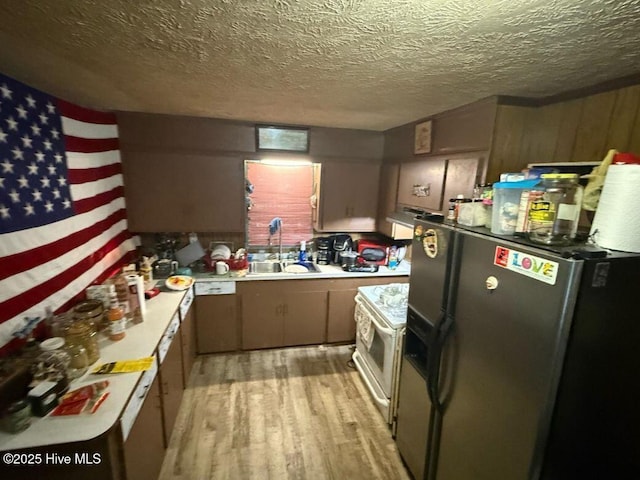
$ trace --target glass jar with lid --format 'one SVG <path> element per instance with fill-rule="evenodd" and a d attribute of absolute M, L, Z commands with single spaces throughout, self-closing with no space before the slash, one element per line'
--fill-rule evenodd
<path fill-rule="evenodd" d="M 73 308 L 73 318 L 80 321 L 86 321 L 91 324 L 92 327 L 96 332 L 101 331 L 105 328 L 104 321 L 104 308 L 101 300 L 89 299 L 80 302 Z"/>
<path fill-rule="evenodd" d="M 579 183 L 579 174 L 542 174 L 540 183 L 530 192 L 528 236 L 531 241 L 542 244 L 553 245 L 569 244 L 575 239 L 580 215 L 583 188 Z"/>
<path fill-rule="evenodd" d="M 65 329 L 65 340 L 70 345 L 82 346 L 86 350 L 87 360 L 89 365 L 95 363 L 99 358 L 100 354 L 95 327 L 91 321 L 87 319 L 83 320 L 76 320 L 68 324 Z"/>
<path fill-rule="evenodd" d="M 64 393 L 68 388 L 68 370 L 70 363 L 70 356 L 64 349 L 65 339 L 58 337 L 54 337 L 40 342 L 40 348 L 42 352 L 31 366 L 31 372 L 33 376 L 32 382 L 34 385 L 44 381 L 56 382 L 56 390 L 57 393 Z"/>

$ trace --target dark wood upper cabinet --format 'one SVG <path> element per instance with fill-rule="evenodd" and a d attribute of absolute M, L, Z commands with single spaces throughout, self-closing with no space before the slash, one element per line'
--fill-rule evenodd
<path fill-rule="evenodd" d="M 185 231 L 208 232 L 244 232 L 244 171 L 242 158 L 187 154 L 143 152 L 130 151 L 123 155 L 122 159 L 129 230 L 135 232 L 181 232 Z"/>
<path fill-rule="evenodd" d="M 434 118 L 432 148 L 432 154 L 448 154 L 458 152 L 489 150 L 491 143 L 494 128 L 496 113 L 496 97 L 474 103 L 445 113 Z"/>

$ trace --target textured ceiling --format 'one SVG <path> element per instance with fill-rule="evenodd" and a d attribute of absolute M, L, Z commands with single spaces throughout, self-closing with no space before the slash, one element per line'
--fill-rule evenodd
<path fill-rule="evenodd" d="M 178 114 L 278 123 L 383 130 L 492 95 L 545 96 L 640 72 L 640 0 L 172 0 L 145 1 L 105 0 L 6 0 L 0 3 L 0 71 L 48 92 L 85 105 L 103 109 Z"/>

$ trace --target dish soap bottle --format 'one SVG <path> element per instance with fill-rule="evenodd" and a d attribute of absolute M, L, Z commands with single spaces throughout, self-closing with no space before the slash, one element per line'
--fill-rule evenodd
<path fill-rule="evenodd" d="M 298 261 L 301 262 L 305 262 L 307 261 L 306 242 L 304 240 L 300 242 L 300 249 L 298 257 Z"/>

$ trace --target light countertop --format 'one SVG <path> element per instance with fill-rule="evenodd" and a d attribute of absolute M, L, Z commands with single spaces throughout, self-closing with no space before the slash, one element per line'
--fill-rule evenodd
<path fill-rule="evenodd" d="M 195 282 L 212 281 L 251 281 L 274 280 L 286 280 L 321 279 L 344 278 L 371 278 L 378 277 L 409 276 L 411 269 L 410 261 L 402 261 L 395 270 L 384 266 L 379 267 L 378 272 L 349 272 L 343 271 L 341 267 L 336 265 L 317 265 L 321 272 L 295 273 L 280 272 L 274 273 L 247 273 L 247 270 L 234 271 L 221 275 L 215 274 L 214 272 L 206 273 L 194 273 Z"/>
<path fill-rule="evenodd" d="M 119 420 L 125 407 L 143 372 L 104 375 L 88 374 L 70 383 L 70 390 L 102 380 L 109 380 L 109 395 L 94 414 L 87 413 L 65 416 L 32 417 L 32 424 L 28 429 L 18 434 L 0 433 L 0 451 L 5 451 L 47 445 L 90 440 L 110 430 Z M 126 337 L 120 341 L 114 342 L 102 335 L 99 341 L 100 351 L 100 358 L 89 370 L 102 363 L 141 358 L 155 355 L 157 346 L 169 324 L 176 313 L 186 291 L 171 291 L 162 293 L 146 302 L 147 312 L 143 322 L 129 326 L 126 330 Z"/>

